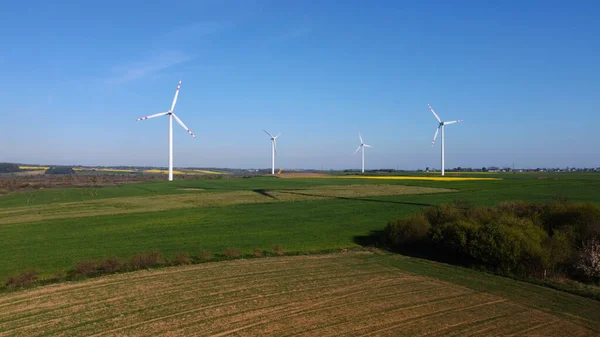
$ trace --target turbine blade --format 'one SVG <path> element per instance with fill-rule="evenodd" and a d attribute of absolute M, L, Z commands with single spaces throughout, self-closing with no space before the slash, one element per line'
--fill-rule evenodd
<path fill-rule="evenodd" d="M 360 132 L 358 133 L 361 144 L 365 143 L 364 142 L 361 136 Z"/>
<path fill-rule="evenodd" d="M 178 83 L 178 84 L 174 98 L 172 104 L 170 111 L 172 112 L 174 110 L 178 96 L 180 89 L 181 83 L 181 79 Z"/>
<path fill-rule="evenodd" d="M 276 155 L 277 153 L 276 140 L 274 137 L 273 141 L 274 145 L 274 151 Z"/>
<path fill-rule="evenodd" d="M 365 144 L 364 143 L 364 147 L 372 148 L 372 146 Z"/>
<path fill-rule="evenodd" d="M 136 119 L 136 121 L 146 120 L 147 119 L 163 116 L 168 114 L 168 112 L 162 112 L 160 113 Z"/>
<path fill-rule="evenodd" d="M 438 115 L 436 113 L 433 109 L 429 103 L 428 106 L 431 111 L 434 115 L 435 117 L 438 121 L 439 122 L 441 123 L 442 122 Z"/>
<path fill-rule="evenodd" d="M 269 135 L 269 137 L 273 138 L 273 137 L 270 133 L 263 129 L 264 132 L 268 135 Z"/>
<path fill-rule="evenodd" d="M 179 124 L 193 137 L 196 138 L 195 134 L 187 128 L 187 126 L 173 113 L 172 115 Z"/>
<path fill-rule="evenodd" d="M 354 155 L 361 149 L 361 145 L 359 145 L 355 152 L 352 154 Z"/>
<path fill-rule="evenodd" d="M 274 137 L 275 139 L 282 135 L 282 133 L 279 133 L 278 135 Z"/>
<path fill-rule="evenodd" d="M 454 121 L 444 122 L 444 125 L 448 125 L 451 124 L 462 122 L 462 120 L 456 120 Z"/>
<path fill-rule="evenodd" d="M 439 132 L 440 127 L 438 127 L 437 129 L 436 127 L 436 131 L 432 142 L 432 146 L 433 148 L 436 139 Z"/>

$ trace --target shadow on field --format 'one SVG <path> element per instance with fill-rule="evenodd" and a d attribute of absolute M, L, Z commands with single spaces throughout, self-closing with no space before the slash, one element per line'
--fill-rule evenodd
<path fill-rule="evenodd" d="M 383 230 L 376 230 L 374 231 L 370 231 L 369 235 L 363 236 L 355 236 L 353 239 L 354 243 L 355 243 L 364 247 L 378 247 L 382 246 L 383 242 L 383 238 L 384 232 Z"/>
<path fill-rule="evenodd" d="M 251 191 L 273 199 L 277 199 L 276 197 L 268 193 L 267 190 L 263 189 L 256 189 Z"/>
<path fill-rule="evenodd" d="M 278 192 L 305 196 L 329 199 L 345 200 L 352 201 L 363 201 L 368 202 L 387 203 L 398 204 L 414 206 L 433 206 L 433 204 L 423 203 L 408 202 L 404 201 L 380 200 L 375 199 L 355 198 L 351 197 L 331 196 L 317 195 L 319 194 L 304 193 L 292 191 L 279 190 Z"/>

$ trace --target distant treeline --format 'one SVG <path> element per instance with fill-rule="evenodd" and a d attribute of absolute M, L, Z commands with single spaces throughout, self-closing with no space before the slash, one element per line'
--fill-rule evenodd
<path fill-rule="evenodd" d="M 562 200 L 555 200 L 545 204 L 516 201 L 502 203 L 494 207 L 472 206 L 465 202 L 429 207 L 423 211 L 410 217 L 393 220 L 386 227 L 384 237 L 385 243 L 394 250 L 410 254 L 414 254 L 442 261 L 490 270 L 504 274 L 520 275 L 530 277 L 567 277 L 575 280 L 592 283 L 600 282 L 600 207 L 591 203 L 569 202 Z"/>
<path fill-rule="evenodd" d="M 56 167 L 52 167 L 46 170 L 45 173 L 46 174 L 74 174 L 75 172 L 72 167 L 68 167 L 58 166 Z"/>
<path fill-rule="evenodd" d="M 21 171 L 18 164 L 8 163 L 0 163 L 0 173 L 10 173 L 17 172 Z"/>

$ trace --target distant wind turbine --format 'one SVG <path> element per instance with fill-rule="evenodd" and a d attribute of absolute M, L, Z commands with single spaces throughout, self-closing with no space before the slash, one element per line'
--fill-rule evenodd
<path fill-rule="evenodd" d="M 276 140 L 280 135 L 281 137 L 281 133 L 276 136 L 272 136 L 270 133 L 263 129 L 264 132 L 269 136 L 272 143 L 272 175 L 276 174 L 275 173 L 275 156 L 277 152 L 276 149 Z"/>
<path fill-rule="evenodd" d="M 360 145 L 359 146 L 356 150 L 354 154 L 355 155 L 362 147 L 362 173 L 364 173 L 365 165 L 365 147 L 372 148 L 372 146 L 365 144 L 362 138 L 360 133 L 358 133 L 360 141 Z"/>
<path fill-rule="evenodd" d="M 167 115 L 169 116 L 169 163 L 168 180 L 171 181 L 173 180 L 173 134 L 172 125 L 173 117 L 192 137 L 196 137 L 179 118 L 175 115 L 173 111 L 175 107 L 178 96 L 180 89 L 181 84 L 181 80 L 180 80 L 177 87 L 175 95 L 173 100 L 172 105 L 169 111 L 156 114 L 144 117 L 137 119 L 139 121 L 148 119 L 162 116 Z"/>
<path fill-rule="evenodd" d="M 441 175 L 444 176 L 445 174 L 445 164 L 444 153 L 445 149 L 444 144 L 444 131 L 445 125 L 448 125 L 460 122 L 462 122 L 462 120 L 457 120 L 445 122 L 442 122 L 438 115 L 436 113 L 433 109 L 429 103 L 428 106 L 431 111 L 432 112 L 439 123 L 439 124 L 435 132 L 435 134 L 432 143 L 432 147 L 433 147 L 439 131 L 440 131 L 441 128 Z"/>

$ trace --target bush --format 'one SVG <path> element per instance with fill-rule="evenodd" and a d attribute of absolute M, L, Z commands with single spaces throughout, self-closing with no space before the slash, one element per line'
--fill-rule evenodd
<path fill-rule="evenodd" d="M 388 223 L 386 227 L 384 236 L 393 247 L 398 248 L 405 246 L 409 246 L 423 243 L 431 226 L 427 218 L 422 214 L 418 214 L 402 219 L 396 219 Z"/>
<path fill-rule="evenodd" d="M 130 262 L 132 269 L 139 269 L 155 267 L 160 266 L 166 264 L 163 256 L 160 252 L 156 251 L 150 251 L 152 252 L 139 253 L 131 257 Z"/>
<path fill-rule="evenodd" d="M 426 208 L 423 213 L 426 218 L 430 224 L 439 224 L 455 222 L 462 219 L 464 216 L 462 210 L 451 205 L 438 205 L 440 206 L 430 207 Z"/>
<path fill-rule="evenodd" d="M 69 174 L 67 175 L 75 174 L 75 171 L 70 167 L 64 167 L 58 166 L 60 167 L 52 167 L 46 170 L 45 173 L 46 174 Z"/>
<path fill-rule="evenodd" d="M 26 286 L 30 285 L 34 283 L 38 280 L 39 274 L 38 270 L 29 270 L 21 273 L 15 276 L 9 277 L 5 285 L 9 288 L 14 288 Z"/>
<path fill-rule="evenodd" d="M 600 223 L 600 208 L 592 203 L 559 202 L 555 201 L 548 204 L 546 208 L 544 223 L 546 230 L 551 236 L 555 230 L 562 230 L 569 229 L 573 230 L 577 241 L 582 242 L 590 229 Z"/>
<path fill-rule="evenodd" d="M 99 263 L 95 260 L 84 260 L 77 263 L 76 264 L 74 268 L 74 274 L 78 276 L 90 276 L 98 273 L 100 268 Z"/>
<path fill-rule="evenodd" d="M 600 281 L 600 240 L 593 238 L 584 243 L 578 255 L 578 259 L 576 263 L 576 268 L 583 273 L 583 274 L 589 281 L 596 282 Z"/>
<path fill-rule="evenodd" d="M 548 254 L 547 267 L 552 272 L 562 271 L 566 272 L 571 261 L 574 251 L 573 253 L 572 241 L 573 243 L 572 234 L 570 231 L 563 231 L 555 230 L 553 235 L 546 240 L 543 244 L 544 248 Z"/>
<path fill-rule="evenodd" d="M 516 272 L 525 274 L 540 273 L 546 265 L 547 255 L 541 244 L 547 239 L 547 234 L 540 228 L 527 221 L 520 221 L 520 219 L 509 217 L 504 217 L 495 222 L 483 226 L 470 248 L 470 255 L 479 263 L 495 269 L 510 273 Z"/>
<path fill-rule="evenodd" d="M 224 256 L 228 257 L 229 258 L 236 258 L 241 256 L 241 250 L 232 248 L 229 248 L 224 251 Z"/>
<path fill-rule="evenodd" d="M 109 258 L 99 260 L 99 270 L 104 273 L 114 273 L 123 269 L 123 264 L 118 258 L 114 257 L 107 257 Z"/>
<path fill-rule="evenodd" d="M 256 257 L 262 257 L 263 255 L 263 251 L 259 248 L 255 248 L 253 252 L 253 255 Z"/>
<path fill-rule="evenodd" d="M 591 203 L 569 202 L 563 199 L 554 199 L 547 204 L 527 203 L 520 201 L 503 202 L 495 207 L 472 207 L 467 202 L 457 201 L 450 205 L 442 205 L 425 208 L 421 213 L 406 218 L 394 220 L 387 224 L 383 237 L 385 242 L 394 249 L 402 249 L 408 253 L 417 253 L 438 259 L 461 264 L 476 266 L 512 274 L 535 275 L 546 275 L 547 271 L 569 275 L 576 271 L 582 274 L 585 269 L 586 279 L 596 279 L 590 271 L 595 269 L 592 239 L 600 241 L 600 207 Z M 581 247 L 585 241 L 585 253 L 576 251 L 573 247 Z"/>
<path fill-rule="evenodd" d="M 201 262 L 205 262 L 211 260 L 212 258 L 213 257 L 211 252 L 207 250 L 201 250 L 198 257 Z"/>
<path fill-rule="evenodd" d="M 471 264 L 473 260 L 477 260 L 470 248 L 481 226 L 465 220 L 458 221 L 433 225 L 429 233 L 431 241 L 439 253 L 443 254 L 443 260 L 448 260 L 463 264 Z M 480 254 L 475 250 L 475 256 Z"/>
<path fill-rule="evenodd" d="M 191 263 L 192 262 L 192 258 L 191 260 L 189 253 L 185 252 L 178 252 L 174 254 L 172 262 L 173 265 L 186 265 Z"/>
<path fill-rule="evenodd" d="M 278 244 L 273 247 L 273 254 L 279 256 L 281 256 L 285 254 L 285 252 L 282 246 Z"/>

